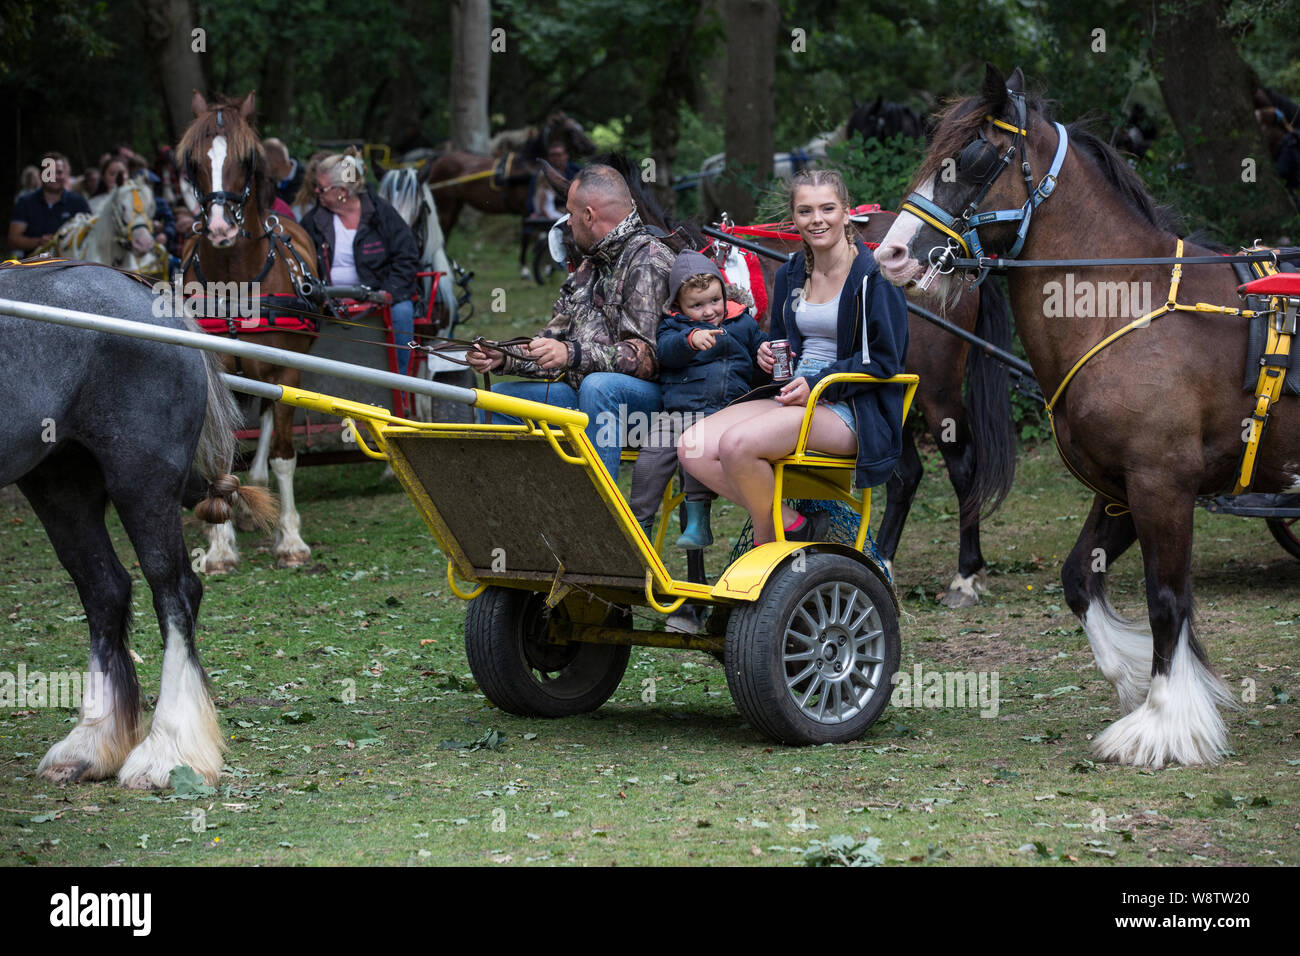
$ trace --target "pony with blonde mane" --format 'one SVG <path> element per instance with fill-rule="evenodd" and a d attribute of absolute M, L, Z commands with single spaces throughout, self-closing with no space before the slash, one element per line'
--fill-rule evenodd
<path fill-rule="evenodd" d="M 128 179 L 109 193 L 98 215 L 80 213 L 68 220 L 58 231 L 51 242 L 39 251 L 52 251 L 55 257 L 90 261 L 152 276 L 165 277 L 168 270 L 168 256 L 165 248 L 155 240 L 152 224 L 152 213 L 155 207 L 152 189 L 142 180 Z"/>

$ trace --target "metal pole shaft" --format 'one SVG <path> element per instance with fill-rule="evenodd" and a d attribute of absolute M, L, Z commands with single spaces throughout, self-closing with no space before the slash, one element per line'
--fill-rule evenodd
<path fill-rule="evenodd" d="M 476 404 L 475 390 L 367 368 L 351 364 L 241 341 L 224 336 L 158 326 L 136 321 L 102 316 L 79 311 L 0 298 L 0 313 L 23 318 L 228 354 L 369 384 L 392 390 L 404 391 L 468 405 Z M 267 392 L 254 392 L 271 398 Z M 248 387 L 240 391 L 255 391 Z"/>
<path fill-rule="evenodd" d="M 721 242 L 733 245 L 744 250 L 784 263 L 790 259 L 791 255 L 769 248 L 751 240 L 724 232 L 712 226 L 705 225 L 700 227 L 702 233 Z"/>

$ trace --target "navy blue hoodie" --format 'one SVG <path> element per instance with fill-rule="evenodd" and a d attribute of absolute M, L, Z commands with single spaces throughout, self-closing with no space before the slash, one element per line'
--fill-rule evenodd
<path fill-rule="evenodd" d="M 810 389 L 832 372 L 860 372 L 887 379 L 904 371 L 908 339 L 908 317 L 904 293 L 881 276 L 872 252 L 860 241 L 857 254 L 840 296 L 836 348 L 838 360 L 807 379 Z M 829 386 L 821 396 L 832 401 L 848 400 L 855 410 L 858 442 L 856 485 L 862 489 L 885 483 L 893 472 L 902 450 L 902 418 L 905 387 L 901 385 L 847 384 Z M 804 251 L 798 251 L 775 275 L 770 333 L 772 339 L 787 338 L 796 357 L 802 353 L 802 338 L 795 320 L 796 305 L 807 277 Z"/>

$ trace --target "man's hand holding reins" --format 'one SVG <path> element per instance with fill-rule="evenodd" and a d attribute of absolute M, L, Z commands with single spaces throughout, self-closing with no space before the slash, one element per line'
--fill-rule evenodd
<path fill-rule="evenodd" d="M 487 374 L 501 367 L 504 363 L 504 353 L 500 350 L 491 348 L 484 345 L 477 344 L 466 352 L 466 360 L 475 371 L 481 374 Z"/>
<path fill-rule="evenodd" d="M 525 348 L 530 358 L 542 369 L 546 371 L 553 371 L 564 367 L 568 364 L 569 356 L 567 345 L 564 341 L 546 336 L 540 336 L 533 339 Z"/>

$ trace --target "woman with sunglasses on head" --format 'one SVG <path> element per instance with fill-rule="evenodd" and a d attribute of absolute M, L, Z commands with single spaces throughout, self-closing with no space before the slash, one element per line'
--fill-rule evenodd
<path fill-rule="evenodd" d="M 755 546 L 776 540 L 772 511 L 775 480 L 771 462 L 793 453 L 812 387 L 833 372 L 860 372 L 884 379 L 903 372 L 908 338 L 906 303 L 903 292 L 879 275 L 872 252 L 861 242 L 849 215 L 850 201 L 841 176 L 833 170 L 811 170 L 799 173 L 790 185 L 789 213 L 804 245 L 777 273 L 773 289 L 770 333 L 772 341 L 788 340 L 794 372 L 774 396 L 733 404 L 686 430 L 678 444 L 679 458 L 686 471 L 713 490 L 747 508 L 753 524 Z M 812 416 L 807 446 L 810 451 L 857 458 L 856 483 L 861 489 L 886 482 L 901 455 L 902 385 L 846 384 L 826 387 Z M 824 538 L 828 521 L 824 511 L 805 516 L 782 504 L 783 531 L 788 540 L 814 541 Z M 769 375 L 775 366 L 771 341 L 759 346 L 756 364 Z"/>
<path fill-rule="evenodd" d="M 392 294 L 391 310 L 399 373 L 405 374 L 411 355 L 406 347 L 414 331 L 414 302 L 419 253 L 413 232 L 393 207 L 366 186 L 363 161 L 352 152 L 323 158 L 315 172 L 315 205 L 304 214 L 302 223 L 316 247 L 318 263 L 330 286 L 363 285 Z"/>

